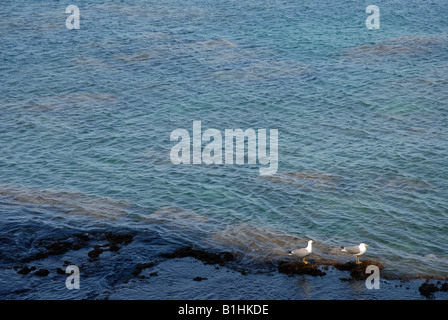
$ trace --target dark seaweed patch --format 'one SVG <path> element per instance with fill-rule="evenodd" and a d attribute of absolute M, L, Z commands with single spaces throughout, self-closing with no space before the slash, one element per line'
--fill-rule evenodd
<path fill-rule="evenodd" d="M 216 264 L 222 266 L 224 266 L 226 262 L 233 261 L 237 258 L 233 253 L 227 252 L 220 252 L 218 253 L 210 252 L 200 249 L 194 249 L 191 247 L 184 247 L 179 249 L 171 253 L 163 254 L 162 253 L 162 257 L 170 259 L 174 258 L 178 258 L 191 257 L 201 261 L 205 264 Z"/>
<path fill-rule="evenodd" d="M 133 272 L 131 273 L 135 276 L 139 275 L 143 270 L 149 268 L 153 267 L 156 263 L 152 262 L 148 262 L 150 263 L 145 263 L 137 264 Z"/>
<path fill-rule="evenodd" d="M 49 256 L 60 255 L 73 250 L 79 250 L 90 246 L 90 241 L 106 241 L 107 243 L 100 245 L 95 245 L 91 251 L 88 254 L 91 260 L 96 260 L 102 252 L 107 251 L 118 252 L 122 245 L 126 245 L 132 242 L 134 235 L 126 233 L 120 234 L 109 232 L 97 232 L 93 233 L 89 233 L 75 234 L 62 239 L 51 240 L 47 239 L 37 241 L 34 246 L 37 247 L 38 252 L 22 260 L 26 262 L 48 258 Z"/>

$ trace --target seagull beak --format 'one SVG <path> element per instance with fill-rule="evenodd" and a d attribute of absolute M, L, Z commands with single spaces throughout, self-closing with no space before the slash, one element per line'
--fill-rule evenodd
<path fill-rule="evenodd" d="M 369 247 L 371 245 L 366 244 L 365 246 Z"/>

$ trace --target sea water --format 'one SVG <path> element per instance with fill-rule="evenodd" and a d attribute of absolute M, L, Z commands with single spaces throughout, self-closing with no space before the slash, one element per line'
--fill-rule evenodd
<path fill-rule="evenodd" d="M 251 261 L 279 260 L 290 249 L 305 246 L 308 239 L 317 241 L 316 254 L 325 257 L 329 252 L 347 260 L 354 258 L 339 255 L 340 245 L 371 244 L 364 258 L 380 261 L 390 270 L 405 275 L 446 275 L 448 271 L 448 172 L 447 168 L 448 140 L 448 3 L 444 1 L 311 1 L 196 1 L 41 1 L 2 1 L 0 8 L 0 260 L 5 283 L 13 266 L 27 258 L 39 240 L 63 238 L 71 234 L 101 230 L 138 233 L 133 251 L 155 256 L 175 246 L 193 245 L 238 252 Z M 172 164 L 169 153 L 176 143 L 170 140 L 171 133 L 179 128 L 191 131 L 193 121 L 201 121 L 203 129 L 278 129 L 278 171 L 273 175 L 260 177 L 258 164 Z M 139 262 L 138 256 L 129 256 L 119 263 L 123 273 L 107 281 L 112 267 L 97 270 L 92 296 L 125 278 L 127 267 Z M 80 29 L 66 29 L 67 5 L 78 5 L 80 14 Z M 373 4 L 380 8 L 380 29 L 368 30 L 366 7 Z M 2 297 L 21 297 L 24 279 L 2 287 Z M 53 288 L 42 286 L 42 297 L 52 297 Z"/>

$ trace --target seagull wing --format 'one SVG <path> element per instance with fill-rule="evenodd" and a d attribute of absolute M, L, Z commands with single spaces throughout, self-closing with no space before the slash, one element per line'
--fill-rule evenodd
<path fill-rule="evenodd" d="M 359 254 L 361 251 L 359 247 L 360 246 L 352 246 L 350 247 L 344 247 L 344 250 L 348 253 L 354 255 Z"/>
<path fill-rule="evenodd" d="M 310 254 L 310 252 L 305 248 L 300 248 L 302 249 L 297 249 L 292 251 L 291 253 L 294 255 L 301 257 L 304 257 Z"/>

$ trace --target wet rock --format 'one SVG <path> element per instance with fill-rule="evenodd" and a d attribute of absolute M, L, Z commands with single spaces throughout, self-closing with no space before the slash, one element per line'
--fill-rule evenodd
<path fill-rule="evenodd" d="M 86 242 L 90 240 L 90 238 L 88 234 L 86 233 L 82 233 L 84 234 L 75 234 L 74 236 L 83 242 Z"/>
<path fill-rule="evenodd" d="M 111 245 L 124 244 L 126 245 L 132 242 L 133 240 L 134 235 L 132 234 L 122 234 L 106 233 L 105 236 L 105 240 L 109 241 L 110 246 Z"/>
<path fill-rule="evenodd" d="M 372 273 L 366 273 L 367 266 L 373 265 L 377 266 L 381 271 L 383 267 L 380 263 L 373 261 L 362 261 L 358 264 L 353 261 L 342 263 L 335 261 L 331 261 L 324 260 L 311 264 L 304 264 L 303 262 L 297 261 L 280 262 L 278 270 L 282 273 L 291 274 L 303 274 L 315 276 L 321 276 L 326 275 L 326 272 L 321 270 L 328 270 L 330 266 L 331 266 L 341 271 L 350 271 L 350 278 L 341 278 L 340 277 L 341 281 L 360 280 L 365 280 Z"/>
<path fill-rule="evenodd" d="M 89 252 L 88 255 L 91 259 L 92 261 L 97 259 L 101 253 L 105 252 L 104 251 L 101 247 L 97 245 L 98 246 L 94 246 L 94 249 Z"/>
<path fill-rule="evenodd" d="M 118 252 L 120 248 L 117 244 L 113 243 L 112 242 L 109 246 L 109 250 L 112 252 Z"/>
<path fill-rule="evenodd" d="M 326 274 L 327 273 L 319 269 L 317 265 L 311 264 L 304 264 L 303 262 L 295 261 L 282 261 L 284 262 L 280 262 L 278 269 L 279 273 L 290 274 L 304 275 L 319 276 L 325 276 Z"/>
<path fill-rule="evenodd" d="M 368 266 L 373 265 L 377 266 L 381 271 L 383 268 L 382 264 L 374 261 L 366 260 L 368 261 L 362 261 L 358 264 L 353 261 L 348 262 L 344 263 L 330 263 L 337 269 L 343 271 L 349 271 L 350 273 L 351 278 L 355 280 L 364 280 L 368 278 L 371 274 L 372 273 L 366 273 L 366 270 Z"/>
<path fill-rule="evenodd" d="M 49 276 L 47 275 L 51 272 L 49 270 L 45 269 L 41 269 L 37 270 L 35 273 L 34 271 L 34 275 L 41 277 L 44 277 Z"/>
<path fill-rule="evenodd" d="M 65 271 L 63 269 L 59 268 L 58 267 L 56 271 L 58 274 L 65 275 Z"/>
<path fill-rule="evenodd" d="M 420 294 L 424 296 L 428 299 L 433 299 L 434 297 L 434 293 L 438 291 L 439 291 L 439 289 L 435 284 L 427 282 L 424 282 L 419 288 L 419 290 Z"/>
<path fill-rule="evenodd" d="M 33 256 L 32 256 L 24 260 L 28 261 L 44 259 L 50 256 L 63 254 L 71 250 L 78 250 L 87 246 L 88 244 L 86 240 L 84 235 L 74 235 L 67 238 L 58 240 L 41 240 L 36 243 L 37 246 L 43 248 Z"/>
<path fill-rule="evenodd" d="M 132 234 L 123 234 L 107 233 L 103 233 L 105 234 L 96 235 L 96 239 L 109 241 L 108 243 L 101 245 L 96 245 L 93 250 L 88 253 L 88 254 L 92 261 L 98 259 L 99 255 L 105 251 L 117 252 L 120 250 L 120 246 L 118 244 L 126 245 L 132 242 L 134 235 Z"/>
<path fill-rule="evenodd" d="M 89 246 L 89 241 L 107 241 L 107 243 L 99 246 L 95 246 L 93 250 L 88 253 L 89 257 L 94 260 L 98 258 L 101 253 L 107 250 L 114 252 L 118 252 L 120 249 L 120 245 L 126 245 L 132 242 L 134 235 L 126 233 L 99 232 L 89 233 L 74 234 L 66 238 L 53 240 L 38 240 L 35 245 L 39 248 L 40 251 L 30 257 L 24 259 L 24 261 L 30 261 L 44 259 L 50 256 L 56 255 L 60 255 L 72 250 L 78 250 Z M 64 264 L 70 264 L 67 260 Z"/>
<path fill-rule="evenodd" d="M 236 258 L 234 254 L 229 252 L 222 252 L 218 253 L 208 252 L 204 250 L 198 249 L 194 249 L 190 247 L 184 247 L 172 252 L 174 253 L 163 254 L 162 257 L 170 259 L 175 258 L 193 257 L 194 258 L 201 261 L 205 264 L 217 264 L 221 266 L 225 266 L 225 262 L 232 261 Z"/>

